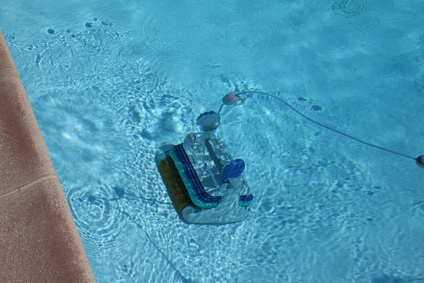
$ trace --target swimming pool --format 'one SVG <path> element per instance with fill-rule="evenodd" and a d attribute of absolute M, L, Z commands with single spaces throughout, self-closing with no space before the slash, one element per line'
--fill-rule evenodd
<path fill-rule="evenodd" d="M 411 280 L 424 277 L 424 228 L 424 196 L 421 183 L 423 171 L 410 161 L 359 144 L 308 122 L 282 104 L 268 97 L 251 96 L 240 105 L 224 111 L 224 122 L 217 134 L 228 146 L 233 155 L 245 159 L 247 166 L 245 175 L 255 198 L 250 216 L 245 222 L 223 226 L 195 226 L 182 223 L 173 209 L 153 159 L 157 149 L 165 142 L 180 142 L 187 132 L 196 130 L 195 119 L 201 112 L 218 109 L 222 95 L 234 90 L 263 90 L 274 93 L 314 119 L 368 141 L 415 156 L 423 153 L 422 128 L 423 123 L 422 96 L 424 89 L 424 4 L 420 1 L 379 1 L 347 0 L 310 2 L 302 1 L 226 1 L 201 4 L 196 1 L 163 1 L 131 3 L 24 1 L 0 0 L 0 23 L 21 76 L 74 217 L 96 279 L 100 282 L 179 282 L 183 281 L 218 282 L 388 282 L 395 279 Z"/>

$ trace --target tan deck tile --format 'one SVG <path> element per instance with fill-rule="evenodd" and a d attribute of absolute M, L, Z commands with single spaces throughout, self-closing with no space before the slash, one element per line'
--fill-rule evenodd
<path fill-rule="evenodd" d="M 55 175 L 55 171 L 48 153 L 43 139 L 20 79 L 7 77 L 0 81 L 0 181 L 0 196 L 26 184 L 42 176 L 51 175 Z"/>
<path fill-rule="evenodd" d="M 61 186 L 56 174 L 30 104 L 8 48 L 0 29 L 0 282 L 94 282 L 94 278 L 71 213 Z"/>
<path fill-rule="evenodd" d="M 38 183 L 29 189 L 19 190 L 0 199 L 0 282 L 93 282 L 94 280 L 88 261 L 83 249 L 81 249 L 82 244 L 77 231 L 65 197 L 58 180 L 53 179 Z"/>

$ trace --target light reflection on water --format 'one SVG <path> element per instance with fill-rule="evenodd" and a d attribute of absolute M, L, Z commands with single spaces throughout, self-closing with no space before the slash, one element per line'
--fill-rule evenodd
<path fill-rule="evenodd" d="M 422 116 L 415 118 L 419 105 L 420 84 L 413 83 L 423 77 L 419 59 L 423 49 L 415 42 L 419 36 L 418 28 L 407 25 L 408 0 L 401 8 L 395 0 L 382 7 L 363 0 L 316 3 L 271 1 L 265 6 L 258 2 L 229 2 L 226 6 L 162 1 L 153 6 L 116 8 L 133 21 L 127 24 L 113 17 L 79 15 L 80 25 L 68 27 L 62 22 L 41 22 L 40 39 L 23 38 L 24 31 L 6 26 L 5 33 L 64 189 L 94 273 L 99 282 L 122 281 L 175 281 L 194 280 L 210 282 L 258 280 L 262 282 L 290 281 L 325 282 L 390 282 L 394 280 L 409 280 L 423 274 L 422 247 L 423 231 L 420 227 L 424 197 L 419 189 L 416 168 L 402 160 L 392 158 L 316 127 L 273 100 L 254 96 L 223 112 L 223 124 L 218 132 L 233 155 L 247 161 L 246 176 L 255 198 L 249 219 L 243 223 L 221 226 L 194 226 L 181 223 L 171 205 L 153 159 L 157 149 L 166 142 L 180 142 L 187 132 L 195 131 L 194 120 L 203 111 L 217 109 L 222 95 L 233 90 L 262 89 L 280 91 L 279 95 L 304 113 L 330 125 L 372 139 L 376 143 L 402 150 L 418 150 L 420 136 L 414 126 L 424 122 Z M 388 18 L 396 20 L 398 27 L 387 23 Z M 386 131 L 388 124 L 393 131 Z"/>

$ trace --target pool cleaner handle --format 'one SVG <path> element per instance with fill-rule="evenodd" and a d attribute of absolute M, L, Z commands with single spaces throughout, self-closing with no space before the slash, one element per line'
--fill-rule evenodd
<path fill-rule="evenodd" d="M 205 133 L 214 131 L 218 127 L 220 119 L 220 115 L 217 113 L 213 111 L 207 111 L 209 112 L 205 112 L 198 116 L 196 122 Z"/>

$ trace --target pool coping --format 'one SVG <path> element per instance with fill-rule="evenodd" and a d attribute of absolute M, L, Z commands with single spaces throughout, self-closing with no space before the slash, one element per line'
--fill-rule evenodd
<path fill-rule="evenodd" d="M 54 168 L 20 77 L 5 39 L 0 28 L 0 282 L 95 282 L 94 277 L 63 190 Z"/>

